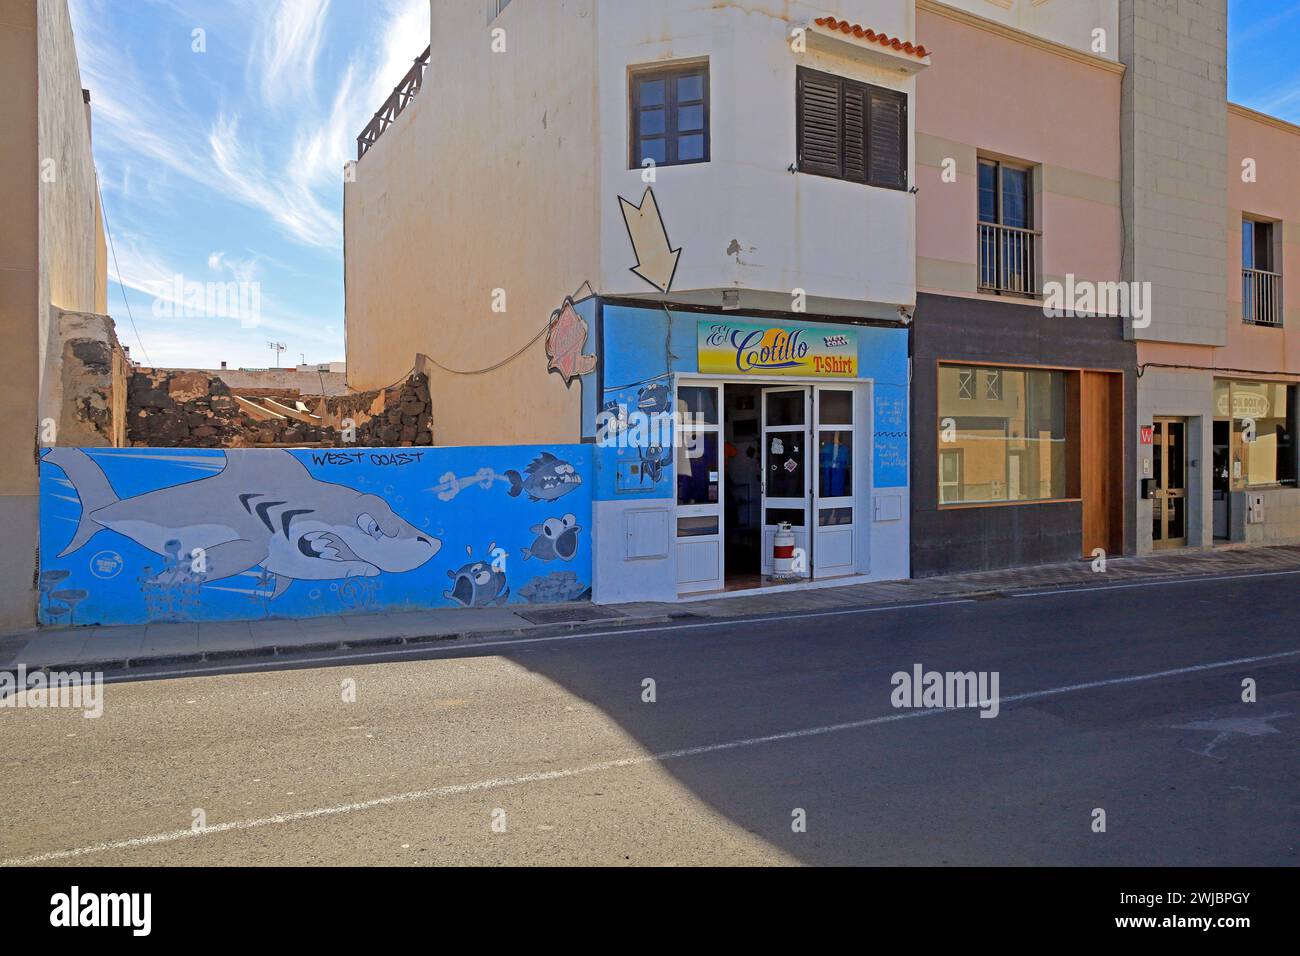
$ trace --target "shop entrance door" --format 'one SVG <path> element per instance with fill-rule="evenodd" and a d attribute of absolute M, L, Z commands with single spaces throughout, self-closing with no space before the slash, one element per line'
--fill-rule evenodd
<path fill-rule="evenodd" d="M 794 533 L 796 553 L 796 575 L 808 578 L 812 567 L 809 517 L 812 510 L 812 455 L 809 441 L 813 416 L 813 389 L 808 386 L 763 388 L 761 430 L 762 436 L 762 573 L 770 576 L 774 571 L 773 549 L 779 525 L 788 521 Z"/>
<path fill-rule="evenodd" d="M 855 568 L 855 528 L 856 508 L 854 490 L 855 464 L 855 411 L 857 392 L 856 386 L 816 386 L 814 392 L 814 420 L 816 472 L 813 482 L 814 509 L 813 528 L 813 577 L 824 578 L 853 573 Z"/>
<path fill-rule="evenodd" d="M 1153 447 L 1153 468 L 1156 485 L 1152 501 L 1153 524 L 1153 549 L 1184 547 L 1186 543 L 1187 506 L 1186 493 L 1186 421 L 1181 419 L 1155 419 L 1154 424 Z"/>
<path fill-rule="evenodd" d="M 709 382 L 678 385 L 676 406 L 681 424 L 680 434 L 673 436 L 677 487 L 676 521 L 678 590 L 679 594 L 721 590 L 724 585 L 723 543 L 725 532 L 725 515 L 721 498 L 724 462 L 721 448 L 720 419 L 722 407 L 722 385 Z"/>

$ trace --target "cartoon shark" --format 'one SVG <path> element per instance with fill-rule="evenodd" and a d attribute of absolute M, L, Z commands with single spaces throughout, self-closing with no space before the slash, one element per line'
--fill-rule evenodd
<path fill-rule="evenodd" d="M 578 533 L 581 529 L 574 514 L 568 513 L 561 518 L 550 518 L 540 525 L 534 526 L 529 530 L 539 536 L 530 548 L 521 549 L 524 560 L 534 557 L 546 562 L 558 559 L 569 561 L 573 559 L 578 549 Z"/>
<path fill-rule="evenodd" d="M 397 515 L 381 497 L 313 478 L 304 465 L 286 450 L 227 450 L 225 467 L 219 474 L 128 498 L 119 498 L 99 466 L 79 449 L 56 448 L 42 460 L 63 470 L 81 498 L 82 512 L 76 534 L 60 558 L 81 549 L 101 530 L 111 530 L 158 554 L 201 555 L 202 579 L 207 584 L 259 567 L 275 578 L 273 599 L 283 594 L 294 580 L 332 580 L 413 571 L 437 555 L 442 541 L 425 535 Z"/>
<path fill-rule="evenodd" d="M 561 460 L 549 452 L 543 452 L 527 466 L 523 475 L 513 470 L 506 471 L 505 475 L 511 484 L 510 497 L 517 497 L 525 491 L 532 501 L 553 501 L 574 490 L 582 483 L 582 479 L 571 464 Z"/>

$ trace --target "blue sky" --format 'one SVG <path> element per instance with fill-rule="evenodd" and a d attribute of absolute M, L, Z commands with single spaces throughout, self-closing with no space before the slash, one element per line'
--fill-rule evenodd
<path fill-rule="evenodd" d="M 136 359 L 163 366 L 265 367 L 276 362 L 267 340 L 285 343 L 282 364 L 343 360 L 342 180 L 344 163 L 355 157 L 355 137 L 428 43 L 429 0 L 70 0 L 84 87 L 91 89 L 95 120 L 95 153 L 121 277 L 110 257 L 110 311 Z M 1289 0 L 1230 0 L 1230 100 L 1300 123 L 1300 3 Z M 178 275 L 188 282 L 254 281 L 260 285 L 260 324 L 245 329 L 237 318 L 156 316 L 158 284 Z M 202 29 L 207 52 L 194 52 L 194 31 Z M 123 285 L 139 335 L 132 327 L 122 300 Z"/>
<path fill-rule="evenodd" d="M 162 366 L 265 367 L 277 362 L 267 340 L 287 345 L 281 364 L 343 360 L 342 182 L 344 162 L 355 158 L 355 137 L 429 42 L 429 0 L 69 0 L 84 86 L 92 91 L 96 163 L 122 279 L 139 334 L 131 328 L 110 252 L 109 310 L 134 358 Z M 188 282 L 259 282 L 260 324 L 246 329 L 237 318 L 155 316 L 156 288 L 179 274 Z M 207 52 L 195 52 L 195 30 L 202 29 Z"/>
<path fill-rule="evenodd" d="M 1229 100 L 1279 117 L 1300 124 L 1300 60 L 1295 52 L 1300 40 L 1300 0 L 1229 0 Z"/>

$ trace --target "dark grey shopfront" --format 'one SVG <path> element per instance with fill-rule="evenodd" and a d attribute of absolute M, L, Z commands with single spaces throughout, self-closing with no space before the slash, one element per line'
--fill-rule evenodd
<path fill-rule="evenodd" d="M 1068 561 L 1097 554 L 1133 553 L 1136 545 L 1133 509 L 1137 481 L 1135 456 L 1127 452 L 1136 427 L 1136 346 L 1123 338 L 1123 319 L 1106 317 L 1051 318 L 1038 304 L 921 294 L 913 321 L 911 536 L 912 574 L 919 577 L 962 571 L 994 569 Z"/>

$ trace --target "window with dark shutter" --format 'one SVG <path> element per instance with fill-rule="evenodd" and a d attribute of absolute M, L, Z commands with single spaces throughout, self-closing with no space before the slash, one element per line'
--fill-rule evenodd
<path fill-rule="evenodd" d="M 709 76 L 707 64 L 694 64 L 633 71 L 631 78 L 631 168 L 641 167 L 652 161 L 657 167 L 709 162 L 710 141 L 709 124 Z"/>
<path fill-rule="evenodd" d="M 893 189 L 907 189 L 907 95 L 813 70 L 799 68 L 797 84 L 797 117 L 798 169 L 803 172 Z"/>

